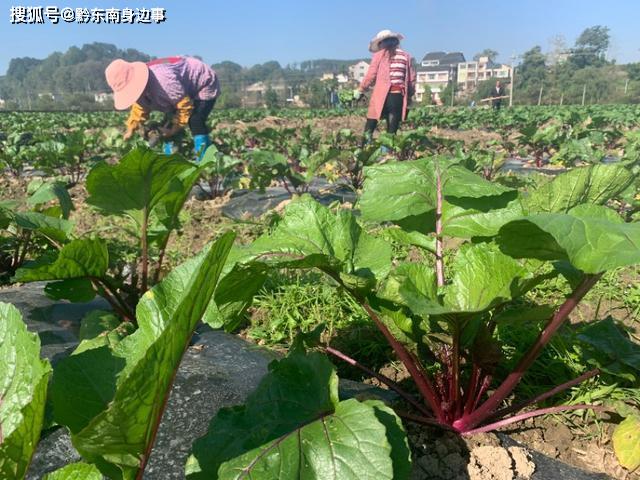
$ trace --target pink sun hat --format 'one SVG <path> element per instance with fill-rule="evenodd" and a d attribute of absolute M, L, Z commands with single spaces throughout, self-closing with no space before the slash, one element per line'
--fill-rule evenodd
<path fill-rule="evenodd" d="M 403 40 L 404 36 L 399 33 L 386 29 L 377 33 L 375 37 L 371 41 L 369 45 L 369 51 L 376 54 L 380 49 L 380 42 L 388 38 L 396 38 L 399 40 Z"/>
<path fill-rule="evenodd" d="M 127 109 L 139 99 L 147 85 L 149 74 L 148 66 L 142 62 L 128 62 L 121 59 L 117 59 L 109 64 L 105 71 L 106 80 L 108 84 L 114 92 L 114 105 L 117 110 L 123 110 Z"/>

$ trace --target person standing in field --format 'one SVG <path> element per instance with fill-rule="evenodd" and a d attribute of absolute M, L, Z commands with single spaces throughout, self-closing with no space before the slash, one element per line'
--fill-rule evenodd
<path fill-rule="evenodd" d="M 174 145 L 171 139 L 188 125 L 193 137 L 195 154 L 199 162 L 210 143 L 209 132 L 206 122 L 220 92 L 219 82 L 215 71 L 203 62 L 195 58 L 177 56 L 153 60 L 147 63 L 139 62 L 128 62 L 121 59 L 114 60 L 105 70 L 106 79 L 114 94 L 114 105 L 117 110 L 131 109 L 126 125 L 125 139 L 129 138 L 144 125 L 151 111 L 158 111 L 173 114 L 171 124 L 160 128 L 160 134 L 164 140 L 163 151 L 167 154 L 173 153 Z"/>
<path fill-rule="evenodd" d="M 415 91 L 416 74 L 412 64 L 412 56 L 400 48 L 400 41 L 404 38 L 402 34 L 383 29 L 370 42 L 369 49 L 373 54 L 371 64 L 359 87 L 353 92 L 356 100 L 374 83 L 374 86 L 369 105 L 365 127 L 365 142 L 370 141 L 381 117 L 387 120 L 387 132 L 395 134 L 400 126 L 401 121 L 406 118 L 407 108 Z"/>
<path fill-rule="evenodd" d="M 492 98 L 492 105 L 495 110 L 500 110 L 502 102 L 502 98 L 505 93 L 500 81 L 496 81 L 495 87 L 492 89 L 490 94 Z"/>

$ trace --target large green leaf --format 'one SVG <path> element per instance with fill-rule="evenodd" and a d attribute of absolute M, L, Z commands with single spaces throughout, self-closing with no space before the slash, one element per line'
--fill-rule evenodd
<path fill-rule="evenodd" d="M 434 269 L 422 264 L 402 264 L 388 277 L 383 287 L 378 293 L 379 298 L 405 306 L 415 313 L 421 315 L 440 315 L 447 314 L 481 312 L 520 296 L 530 289 L 545 277 L 535 262 L 525 262 L 516 260 L 500 252 L 494 243 L 464 244 L 459 250 L 451 266 L 452 275 L 449 283 L 439 290 L 436 285 Z"/>
<path fill-rule="evenodd" d="M 104 276 L 108 268 L 109 263 L 107 246 L 103 240 L 96 238 L 92 238 L 74 240 L 63 247 L 53 259 L 46 258 L 28 265 L 17 270 L 15 277 L 15 281 L 26 282 L 48 280 L 59 280 L 79 278 L 98 277 Z"/>
<path fill-rule="evenodd" d="M 28 186 L 28 192 L 30 195 L 27 200 L 27 204 L 34 206 L 48 203 L 55 200 L 59 203 L 63 218 L 67 219 L 71 211 L 74 209 L 72 201 L 68 191 L 64 183 L 59 181 L 50 182 L 38 181 L 37 182 L 33 181 Z"/>
<path fill-rule="evenodd" d="M 617 458 L 621 465 L 632 472 L 640 468 L 640 416 L 630 416 L 617 426 L 612 436 L 613 447 Z"/>
<path fill-rule="evenodd" d="M 228 331 L 233 331 L 239 326 L 245 311 L 251 305 L 253 298 L 263 286 L 267 278 L 268 267 L 259 263 L 254 263 L 246 265 L 235 263 L 242 255 L 235 247 L 230 253 L 222 275 L 214 295 L 214 301 L 211 302 L 203 320 L 213 328 L 223 328 Z"/>
<path fill-rule="evenodd" d="M 202 171 L 202 167 L 192 166 L 190 168 L 183 170 L 180 174 L 173 182 L 173 188 L 164 194 L 161 200 L 153 211 L 153 220 L 156 222 L 150 236 L 153 241 L 160 245 L 165 245 L 171 232 L 180 228 L 181 226 L 179 215 L 185 203 L 188 198 L 192 188 L 198 179 Z"/>
<path fill-rule="evenodd" d="M 425 213 L 435 208 L 436 200 L 436 184 L 433 163 L 429 160 L 424 159 L 414 161 L 396 162 L 380 165 L 365 167 L 364 171 L 365 177 L 362 194 L 359 200 L 358 205 L 365 220 L 384 221 L 395 221 Z"/>
<path fill-rule="evenodd" d="M 635 176 L 631 171 L 622 165 L 608 165 L 598 164 L 571 170 L 556 177 L 550 182 L 533 190 L 525 200 L 525 207 L 531 213 L 541 212 L 556 213 L 566 213 L 575 206 L 585 203 L 602 204 L 621 193 L 633 183 Z"/>
<path fill-rule="evenodd" d="M 443 195 L 443 213 L 442 218 L 444 235 L 466 238 L 495 235 L 500 227 L 508 221 L 523 214 L 517 192 L 499 184 L 490 182 L 443 157 L 436 157 L 427 159 L 378 165 L 365 168 L 365 178 L 362 195 L 358 204 L 365 220 L 382 221 L 393 221 L 401 225 L 406 229 L 429 233 L 434 230 L 434 214 L 436 206 L 436 169 L 440 170 Z"/>
<path fill-rule="evenodd" d="M 436 244 L 436 238 L 433 236 L 428 236 L 417 231 L 406 231 L 397 227 L 389 227 L 382 231 L 381 236 L 386 239 L 392 240 L 404 245 L 418 246 L 435 254 Z"/>
<path fill-rule="evenodd" d="M 453 273 L 450 284 L 445 287 L 444 302 L 449 308 L 462 312 L 474 312 L 483 311 L 496 305 L 521 296 L 540 282 L 544 277 L 544 273 L 538 269 L 542 266 L 535 262 L 518 261 L 502 253 L 495 244 L 482 243 L 474 245 L 465 244 L 459 250 L 450 269 Z"/>
<path fill-rule="evenodd" d="M 495 236 L 502 225 L 523 215 L 522 204 L 515 190 L 491 197 L 473 198 L 455 198 L 449 197 L 443 202 L 442 225 L 442 235 L 461 238 L 488 237 Z"/>
<path fill-rule="evenodd" d="M 24 477 L 40 436 L 43 420 L 47 386 L 50 369 L 48 361 L 40 359 L 40 341 L 36 334 L 28 332 L 19 312 L 12 304 L 0 303 L 0 366 L 0 478 L 13 479 L 20 479 Z"/>
<path fill-rule="evenodd" d="M 307 194 L 286 207 L 284 216 L 272 232 L 257 239 L 250 248 L 253 256 L 273 265 L 283 267 L 299 268 L 318 267 L 338 274 L 342 273 L 366 278 L 379 279 L 385 276 L 389 270 L 391 262 L 391 246 L 383 240 L 370 235 L 359 225 L 351 212 L 343 210 L 334 213 L 314 200 Z"/>
<path fill-rule="evenodd" d="M 207 308 L 234 237 L 232 233 L 228 233 L 197 257 L 176 268 L 167 278 L 144 295 L 137 306 L 136 316 L 139 327 L 137 331 L 116 343 L 82 351 L 62 360 L 56 368 L 52 388 L 54 418 L 60 423 L 69 427 L 73 444 L 86 461 L 96 464 L 104 474 L 114 479 L 134 479 L 148 452 L 175 374 L 195 327 Z"/>
<path fill-rule="evenodd" d="M 558 213 L 545 213 L 528 216 L 509 222 L 501 228 L 497 240 L 506 254 L 519 258 L 537 258 L 543 260 L 567 260 L 576 268 L 586 273 L 594 274 L 618 267 L 640 263 L 640 223 L 625 224 L 595 216 L 585 216 L 583 211 L 577 213 L 581 216 Z"/>
<path fill-rule="evenodd" d="M 392 411 L 379 402 L 360 403 L 356 400 L 338 401 L 337 390 L 338 380 L 332 365 L 325 357 L 317 353 L 307 354 L 297 352 L 284 359 L 270 363 L 270 372 L 242 406 L 222 409 L 211 422 L 207 435 L 194 443 L 193 454 L 187 462 L 186 471 L 189 479 L 217 478 L 221 480 L 242 478 L 267 479 L 335 479 L 388 478 L 400 479 L 407 478 L 409 473 L 409 451 L 400 421 Z"/>
<path fill-rule="evenodd" d="M 155 206 L 177 191 L 181 192 L 185 186 L 180 179 L 183 172 L 194 167 L 191 163 L 176 155 L 161 155 L 149 149 L 140 147 L 133 150 L 123 157 L 121 161 L 115 165 L 100 163 L 93 168 L 87 178 L 86 186 L 89 193 L 87 203 L 95 206 L 106 213 L 123 215 L 127 215 L 136 221 L 139 225 L 143 225 L 143 211 L 151 212 Z"/>
<path fill-rule="evenodd" d="M 73 278 L 49 283 L 45 286 L 45 292 L 49 298 L 56 300 L 68 300 L 71 302 L 88 302 L 95 298 L 96 294 L 90 279 L 86 278 Z"/>
<path fill-rule="evenodd" d="M 55 471 L 44 475 L 42 480 L 102 480 L 103 477 L 99 470 L 93 465 L 79 462 L 80 463 L 73 463 Z"/>
<path fill-rule="evenodd" d="M 39 212 L 19 212 L 14 214 L 14 220 L 19 227 L 25 230 L 33 231 L 53 240 L 57 242 L 65 242 L 73 228 L 74 223 L 66 219 L 53 217 Z"/>

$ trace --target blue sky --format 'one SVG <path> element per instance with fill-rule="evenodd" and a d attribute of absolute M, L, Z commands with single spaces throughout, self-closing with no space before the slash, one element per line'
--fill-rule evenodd
<path fill-rule="evenodd" d="M 18 56 L 43 57 L 54 51 L 64 51 L 70 46 L 96 41 L 113 43 L 122 48 L 136 48 L 153 55 L 198 54 L 210 63 L 229 59 L 248 66 L 274 59 L 283 64 L 315 58 L 355 58 L 368 56 L 367 42 L 379 30 L 389 28 L 402 32 L 406 37 L 404 47 L 417 58 L 432 50 L 460 50 L 469 58 L 486 47 L 500 52 L 499 60 L 507 61 L 512 54 L 520 54 L 538 43 L 546 50 L 552 37 L 562 34 L 570 45 L 585 27 L 600 24 L 610 26 L 612 39 L 610 55 L 621 63 L 640 61 L 640 35 L 637 23 L 640 16 L 640 0 L 611 0 L 607 2 L 590 0 L 459 0 L 455 2 L 443 0 L 321 0 L 226 0 L 222 1 L 164 0 L 49 0 L 40 4 L 37 0 L 0 0 L 4 17 L 0 22 L 0 74 L 4 74 L 11 58 Z M 10 6 L 53 5 L 61 7 L 166 7 L 168 20 L 162 25 L 11 25 Z"/>

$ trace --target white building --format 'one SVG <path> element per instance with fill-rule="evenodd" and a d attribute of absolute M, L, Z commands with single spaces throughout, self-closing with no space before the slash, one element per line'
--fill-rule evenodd
<path fill-rule="evenodd" d="M 104 103 L 109 100 L 113 99 L 113 94 L 111 93 L 102 92 L 100 93 L 95 93 L 94 96 L 94 101 L 97 103 Z"/>
<path fill-rule="evenodd" d="M 423 58 L 417 70 L 416 91 L 416 101 L 421 102 L 426 99 L 424 97 L 425 92 L 429 91 L 433 100 L 437 103 L 440 101 L 440 95 L 445 88 L 451 83 L 455 83 L 458 70 L 458 66 L 461 62 L 465 62 L 465 56 L 460 52 L 448 52 L 437 51 L 427 53 Z"/>
<path fill-rule="evenodd" d="M 349 78 L 347 75 L 340 73 L 341 74 L 328 73 L 324 73 L 320 79 L 321 81 L 325 81 L 336 80 L 338 84 L 344 84 L 349 82 Z"/>
<path fill-rule="evenodd" d="M 357 63 L 348 67 L 349 77 L 353 80 L 360 82 L 363 80 L 366 74 L 370 64 L 364 61 L 361 61 Z"/>
<path fill-rule="evenodd" d="M 477 83 L 495 78 L 497 80 L 505 80 L 511 78 L 511 68 L 509 65 L 493 63 L 488 57 L 482 56 L 476 61 L 462 63 L 458 64 L 457 81 L 459 87 L 463 90 L 473 89 L 477 87 Z"/>

